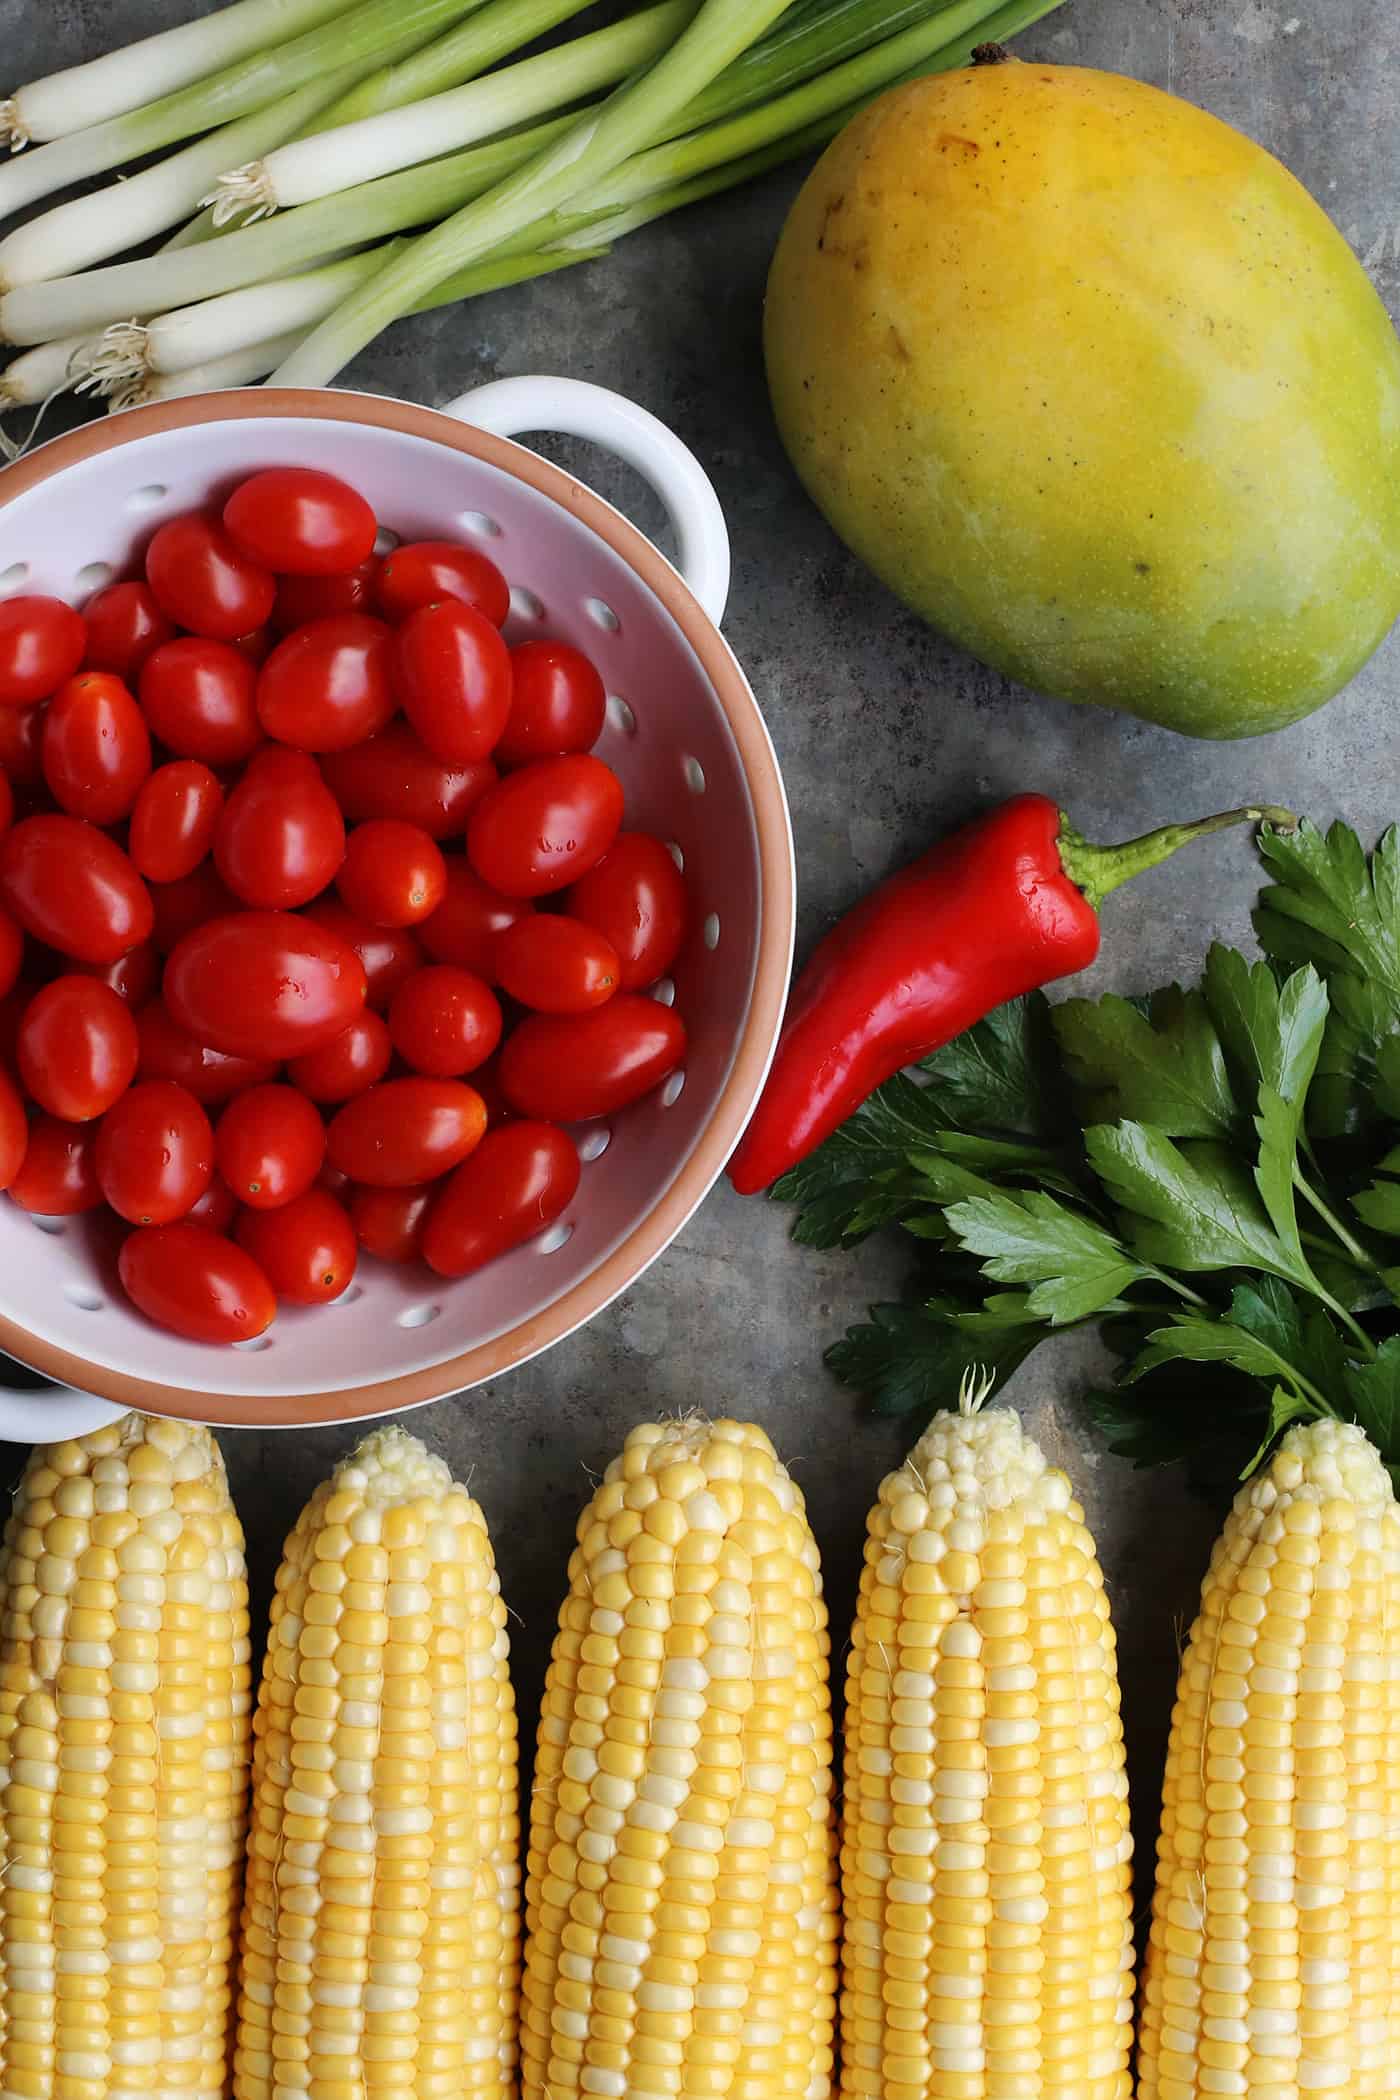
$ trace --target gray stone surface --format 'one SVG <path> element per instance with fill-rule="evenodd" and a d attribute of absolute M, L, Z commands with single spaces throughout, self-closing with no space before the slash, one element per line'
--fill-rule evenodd
<path fill-rule="evenodd" d="M 695 449 L 717 482 L 733 532 L 736 577 L 726 630 L 760 697 L 787 773 L 800 858 L 800 952 L 869 884 L 944 827 L 1017 788 L 1059 796 L 1091 837 L 1125 837 L 1168 819 L 1261 796 L 1327 819 L 1342 812 L 1369 838 L 1397 812 L 1394 714 L 1400 635 L 1344 696 L 1308 723 L 1247 745 L 1200 745 L 1128 720 L 1036 699 L 982 669 L 922 627 L 846 555 L 800 493 L 773 436 L 758 353 L 765 264 L 800 173 L 792 170 L 639 234 L 602 264 L 397 326 L 352 367 L 347 383 L 439 404 L 479 379 L 554 370 L 617 387 L 663 416 Z M 719 1189 L 651 1273 L 591 1327 L 504 1381 L 417 1413 L 411 1425 L 473 1482 L 489 1516 L 515 1625 L 518 1685 L 529 1729 L 578 1506 L 632 1420 L 690 1407 L 752 1414 L 767 1427 L 804 1485 L 825 1558 L 838 1654 L 845 1640 L 867 1503 L 905 1440 L 901 1426 L 873 1421 L 822 1370 L 821 1348 L 871 1300 L 896 1291 L 904 1262 L 893 1246 L 822 1258 L 791 1247 L 783 1212 Z M 1136 73 L 1203 103 L 1277 152 L 1326 204 L 1400 312 L 1400 28 L 1390 0 L 1074 0 L 1025 40 L 1036 55 Z M 1125 1699 L 1140 1825 L 1150 1830 L 1179 1636 L 1219 1513 L 1191 1500 L 1175 1477 L 1137 1474 L 1098 1451 L 1073 1402 L 1086 1357 L 1069 1346 L 1039 1352 L 1009 1394 L 1081 1487 L 1109 1571 L 1124 1653 Z M 1130 991 L 1195 969 L 1209 937 L 1246 940 L 1254 875 L 1248 843 L 1231 837 L 1116 896 L 1106 910 L 1106 956 L 1088 982 Z M 0 0 L 2 70 L 16 81 L 183 17 L 189 0 Z M 281 1538 L 317 1477 L 352 1441 L 353 1431 L 229 1436 L 225 1447 L 248 1529 L 259 1598 L 265 1598 Z M 625 472 L 576 454 L 568 462 L 653 531 L 657 514 Z"/>

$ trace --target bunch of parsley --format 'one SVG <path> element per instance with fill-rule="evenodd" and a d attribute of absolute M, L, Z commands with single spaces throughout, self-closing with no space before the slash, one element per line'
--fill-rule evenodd
<path fill-rule="evenodd" d="M 920 1244 L 920 1264 L 904 1303 L 879 1305 L 826 1354 L 830 1367 L 885 1412 L 925 1415 L 947 1404 L 970 1365 L 1009 1374 L 1053 1331 L 1095 1323 L 1121 1359 L 1115 1383 L 1088 1398 L 1112 1449 L 1145 1465 L 1186 1457 L 1246 1472 L 1290 1421 L 1331 1414 L 1360 1422 L 1400 1479 L 1400 831 L 1389 829 L 1369 860 L 1351 829 L 1303 824 L 1293 834 L 1264 830 L 1259 845 L 1271 878 L 1253 913 L 1262 961 L 1216 944 L 1195 987 L 1169 986 L 1142 1000 L 1031 997 L 1004 1007 L 921 1065 L 885 1084 L 821 1149 L 776 1185 L 774 1196 L 801 1205 L 793 1237 L 816 1247 L 854 1243 L 880 1227 L 896 1227 Z"/>

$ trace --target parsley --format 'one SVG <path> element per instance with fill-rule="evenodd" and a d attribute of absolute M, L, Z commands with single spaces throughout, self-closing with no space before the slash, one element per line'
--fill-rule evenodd
<path fill-rule="evenodd" d="M 1211 1480 L 1250 1470 L 1290 1421 L 1332 1413 L 1360 1422 L 1400 1478 L 1400 831 L 1390 829 L 1370 857 L 1343 824 L 1322 833 L 1306 822 L 1292 835 L 1264 829 L 1259 844 L 1269 878 L 1254 913 L 1262 960 L 1213 945 L 1197 985 L 1168 985 L 1142 1000 L 1029 997 L 1009 1004 L 871 1097 L 829 1142 L 779 1183 L 774 1196 L 798 1206 L 794 1236 L 822 1247 L 850 1244 L 883 1227 L 902 1231 L 919 1264 L 904 1302 L 876 1307 L 826 1353 L 831 1369 L 883 1411 L 923 1417 L 952 1401 L 964 1371 L 979 1364 L 1006 1376 L 1053 1330 L 1097 1324 L 1121 1360 L 1115 1381 L 1086 1395 L 1087 1410 L 1113 1450 L 1141 1465 L 1182 1460 Z"/>

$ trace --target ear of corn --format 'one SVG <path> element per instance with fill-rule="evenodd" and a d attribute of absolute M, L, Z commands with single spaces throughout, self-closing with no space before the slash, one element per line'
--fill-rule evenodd
<path fill-rule="evenodd" d="M 1284 2100 L 1325 2093 L 1351 2100 L 1400 2093 L 1400 2009 L 1394 1981 L 1400 1934 L 1400 1676 L 1394 1646 L 1400 1627 L 1400 1515 L 1385 1467 L 1357 1428 L 1327 1419 L 1290 1430 L 1268 1467 L 1242 1488 L 1214 1551 L 1183 1660 L 1168 1752 L 1140 2027 L 1139 2092 L 1143 2100 L 1191 2100 L 1213 2094 Z"/>
<path fill-rule="evenodd" d="M 137 1417 L 34 1452 L 6 1526 L 0 1580 L 0 1805 L 5 1833 L 0 1895 L 0 2091 L 9 2100 L 116 2100 L 115 2095 L 221 2095 L 225 2090 L 234 1934 L 242 1860 L 249 1730 L 249 1638 L 243 1543 L 217 1448 L 206 1429 Z"/>
<path fill-rule="evenodd" d="M 691 1420 L 635 1429 L 580 1520 L 543 1700 L 525 1882 L 528 1932 L 522 2015 L 522 2080 L 526 2098 L 686 2096 L 686 2100 L 823 2100 L 831 2079 L 836 1933 L 827 1629 L 816 1552 L 801 1497 L 760 1429 L 740 1422 Z"/>
<path fill-rule="evenodd" d="M 505 2100 L 513 2085 L 518 1983 L 518 1746 L 503 1608 L 488 1535 L 479 1507 L 417 1440 L 392 1427 L 372 1433 L 315 1493 L 288 1540 L 278 1576 L 258 1705 L 234 2084 L 236 2100 L 381 2100 Z"/>
<path fill-rule="evenodd" d="M 1069 1486 L 1005 1410 L 938 1415 L 903 1467 L 886 1477 L 872 1511 L 848 1665 L 841 1876 L 843 1905 L 842 2092 L 853 2100 L 1124 2100 L 1129 2091 L 1132 2005 L 1131 1847 L 1113 1629 L 1094 1546 Z"/>

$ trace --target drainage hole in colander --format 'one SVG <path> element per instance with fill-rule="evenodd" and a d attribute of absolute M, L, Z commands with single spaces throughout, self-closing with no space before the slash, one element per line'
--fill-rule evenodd
<path fill-rule="evenodd" d="M 596 1160 L 605 1152 L 611 1141 L 611 1129 L 606 1125 L 596 1127 L 586 1132 L 578 1142 L 577 1148 L 580 1159 L 586 1163 Z"/>
<path fill-rule="evenodd" d="M 247 1352 L 260 1352 L 273 1347 L 273 1336 L 262 1334 L 233 1343 L 232 1348 Z"/>
<path fill-rule="evenodd" d="M 659 1003 L 668 1007 L 674 1005 L 676 994 L 676 987 L 673 979 L 664 976 L 651 987 L 650 996 Z"/>
<path fill-rule="evenodd" d="M 345 1290 L 329 1303 L 333 1307 L 341 1307 L 351 1305 L 364 1295 L 362 1286 L 357 1283 L 350 1283 Z"/>
<path fill-rule="evenodd" d="M 574 1225 L 560 1222 L 553 1225 L 537 1237 L 534 1243 L 536 1250 L 541 1253 L 548 1254 L 558 1251 L 566 1244 L 573 1235 Z"/>
<path fill-rule="evenodd" d="M 662 1087 L 660 1097 L 662 1106 L 668 1108 L 678 1100 L 685 1087 L 685 1071 L 679 1070 L 669 1076 Z"/>
<path fill-rule="evenodd" d="M 518 618 L 531 621 L 543 620 L 544 608 L 542 601 L 532 591 L 520 586 L 513 586 L 510 591 L 510 605 L 512 611 Z"/>
<path fill-rule="evenodd" d="M 99 561 L 86 564 L 78 570 L 74 578 L 75 587 L 82 592 L 94 592 L 104 587 L 113 580 L 115 572 L 111 564 Z"/>
<path fill-rule="evenodd" d="M 71 1305 L 88 1312 L 97 1312 L 105 1309 L 105 1300 L 90 1287 L 71 1281 L 64 1286 L 64 1296 Z"/>
<path fill-rule="evenodd" d="M 40 1231 L 52 1236 L 62 1236 L 67 1230 L 66 1218 L 35 1215 L 31 1215 L 31 1221 Z"/>
<path fill-rule="evenodd" d="M 628 702 L 619 695 L 614 694 L 607 697 L 607 712 L 610 722 L 623 734 L 629 736 L 636 734 L 637 723 L 635 714 Z"/>
<path fill-rule="evenodd" d="M 460 522 L 465 529 L 483 538 L 498 538 L 502 536 L 502 528 L 496 519 L 481 511 L 469 510 L 461 514 Z"/>
<path fill-rule="evenodd" d="M 169 492 L 166 484 L 152 483 L 136 489 L 127 497 L 126 510 L 138 512 L 154 508 L 164 501 Z"/>
<path fill-rule="evenodd" d="M 676 840 L 667 841 L 667 849 L 679 870 L 684 873 L 685 865 L 685 855 L 683 849 Z"/>
<path fill-rule="evenodd" d="M 401 544 L 401 536 L 390 528 L 381 525 L 376 534 L 373 552 L 382 557 L 394 551 Z"/>
<path fill-rule="evenodd" d="M 442 1309 L 438 1303 L 427 1302 L 406 1308 L 397 1315 L 397 1324 L 401 1327 L 410 1329 L 425 1326 L 439 1317 Z"/>
<path fill-rule="evenodd" d="M 703 768 L 698 760 L 692 756 L 688 755 L 683 758 L 683 771 L 687 786 L 693 794 L 700 795 L 706 791 L 706 778 Z"/>
<path fill-rule="evenodd" d="M 716 949 L 719 943 L 721 927 L 718 914 L 711 912 L 704 920 L 702 928 L 702 937 L 706 948 L 712 951 Z"/>
<path fill-rule="evenodd" d="M 28 563 L 24 561 L 16 561 L 0 572 L 0 593 L 9 593 L 20 589 L 29 579 L 30 572 Z"/>
<path fill-rule="evenodd" d="M 599 627 L 610 632 L 620 631 L 621 622 L 613 608 L 599 597 L 586 597 L 583 602 L 584 609 L 589 618 Z"/>

